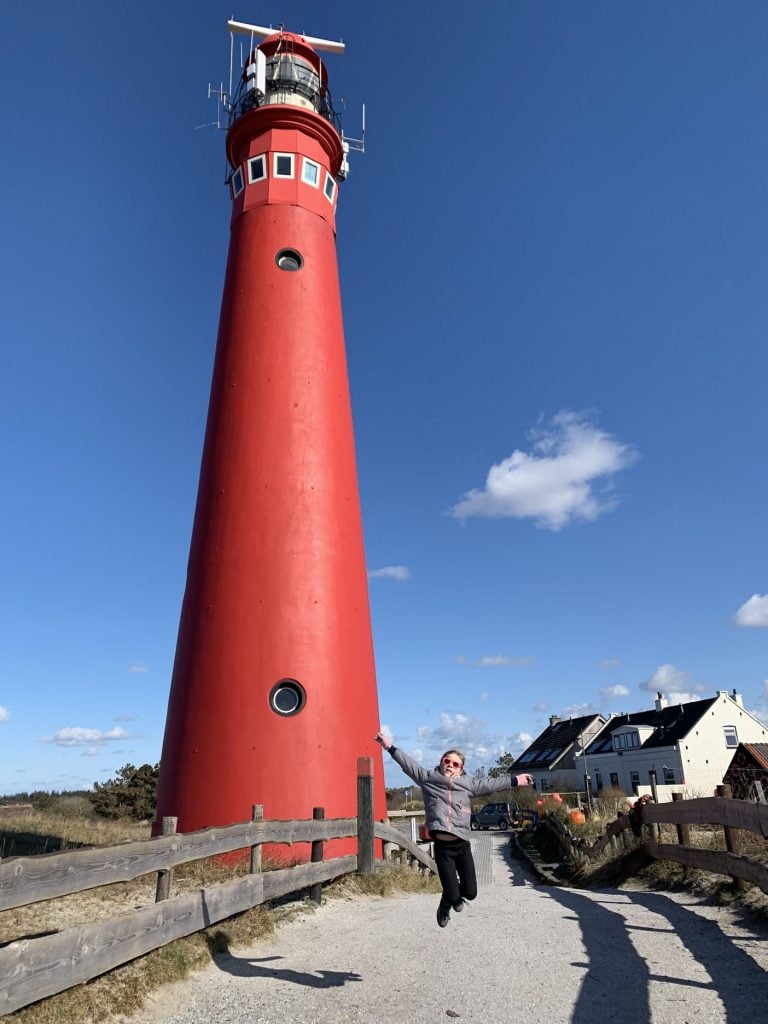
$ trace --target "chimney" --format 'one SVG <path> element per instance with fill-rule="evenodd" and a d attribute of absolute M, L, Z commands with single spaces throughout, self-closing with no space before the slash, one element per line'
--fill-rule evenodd
<path fill-rule="evenodd" d="M 668 706 L 667 700 L 662 693 L 657 691 L 655 703 L 655 709 L 659 712 Z"/>
<path fill-rule="evenodd" d="M 743 698 L 742 694 L 738 693 L 735 687 L 732 691 L 732 699 L 740 708 L 744 708 Z"/>
<path fill-rule="evenodd" d="M 552 727 L 561 720 L 559 716 L 555 714 L 549 716 L 550 727 Z"/>

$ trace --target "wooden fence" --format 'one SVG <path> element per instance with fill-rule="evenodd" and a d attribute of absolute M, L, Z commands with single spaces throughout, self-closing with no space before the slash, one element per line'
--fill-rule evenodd
<path fill-rule="evenodd" d="M 14 941 L 0 949 L 0 1016 L 82 983 L 177 939 L 281 896 L 306 889 L 318 903 L 322 884 L 354 871 L 368 876 L 375 870 L 375 839 L 383 840 L 384 864 L 396 858 L 419 870 L 437 872 L 433 859 L 396 828 L 373 820 L 372 758 L 358 759 L 358 814 L 355 818 L 325 819 L 322 808 L 315 808 L 312 820 L 264 821 L 261 806 L 254 806 L 253 821 L 186 834 L 175 834 L 175 819 L 164 819 L 164 835 L 149 840 L 102 847 L 10 859 L 0 862 L 0 912 L 157 872 L 156 902 L 152 905 L 101 921 L 75 926 L 53 934 Z M 173 867 L 199 860 L 251 848 L 250 871 L 246 876 L 170 899 Z M 311 862 L 280 870 L 261 871 L 261 845 L 311 843 Z M 358 854 L 323 860 L 323 847 L 329 839 L 357 837 Z"/>
<path fill-rule="evenodd" d="M 730 876 L 742 890 L 752 883 L 768 894 L 768 843 L 765 862 L 744 855 L 742 832 L 747 831 L 768 840 L 768 804 L 732 799 L 730 786 L 719 786 L 716 797 L 685 800 L 681 793 L 673 793 L 673 802 L 659 804 L 640 800 L 629 814 L 620 814 L 616 821 L 609 824 L 604 834 L 591 847 L 577 840 L 573 844 L 580 855 L 592 859 L 602 854 L 609 844 L 616 850 L 619 836 L 626 842 L 629 832 L 642 839 L 644 826 L 651 835 L 636 845 L 652 858 L 672 861 L 708 872 Z M 691 826 L 718 826 L 723 828 L 726 850 L 707 849 L 693 844 Z M 676 826 L 678 843 L 661 843 L 659 828 L 663 824 Z"/>

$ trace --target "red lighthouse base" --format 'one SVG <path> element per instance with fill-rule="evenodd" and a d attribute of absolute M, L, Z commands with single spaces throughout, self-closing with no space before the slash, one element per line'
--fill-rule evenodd
<path fill-rule="evenodd" d="M 265 819 L 310 819 L 314 807 L 324 807 L 326 818 L 355 816 L 357 758 L 371 756 L 375 766 L 375 818 L 386 817 L 381 751 L 374 740 L 379 720 L 367 585 L 333 225 L 335 190 L 314 188 L 299 175 L 305 157 L 329 175 L 339 136 L 314 112 L 276 107 L 256 110 L 236 122 L 229 139 L 232 166 L 248 169 L 251 158 L 263 157 L 268 177 L 247 185 L 236 198 L 201 473 L 160 772 L 157 820 L 173 814 L 182 832 L 249 820 L 255 803 L 263 805 Z M 273 176 L 277 154 L 293 158 L 294 178 L 284 181 Z M 355 840 L 329 842 L 327 855 L 355 852 Z M 309 847 L 291 849 L 287 859 L 307 858 Z"/>

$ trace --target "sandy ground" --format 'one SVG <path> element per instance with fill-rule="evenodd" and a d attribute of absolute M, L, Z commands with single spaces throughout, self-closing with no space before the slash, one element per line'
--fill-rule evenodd
<path fill-rule="evenodd" d="M 757 1024 L 768 1019 L 768 928 L 688 895 L 660 893 L 638 888 L 583 891 L 539 886 L 508 853 L 508 836 L 484 832 L 473 839 L 482 884 L 477 900 L 440 930 L 435 923 L 437 896 L 410 895 L 334 900 L 281 926 L 273 937 L 250 948 L 234 949 L 188 980 L 164 988 L 129 1024 L 261 1024 L 366 1024 L 380 1021 L 422 1024 L 458 1018 L 488 1024 L 525 1021 L 529 1024 L 607 1024 Z"/>

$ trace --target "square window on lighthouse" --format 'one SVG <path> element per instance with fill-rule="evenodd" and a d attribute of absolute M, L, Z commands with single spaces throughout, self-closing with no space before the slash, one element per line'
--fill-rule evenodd
<path fill-rule="evenodd" d="M 231 177 L 231 186 L 233 199 L 237 198 L 244 188 L 244 184 L 242 168 L 238 167 Z"/>
<path fill-rule="evenodd" d="M 324 188 L 324 193 L 329 202 L 333 205 L 336 191 L 336 182 L 330 174 L 327 173 Z"/>
<path fill-rule="evenodd" d="M 250 158 L 247 165 L 248 169 L 248 183 L 253 184 L 266 178 L 266 164 L 265 155 L 262 154 L 257 156 Z"/>
<path fill-rule="evenodd" d="M 294 178 L 294 158 L 293 154 L 274 153 L 274 166 L 273 173 L 276 178 Z"/>
<path fill-rule="evenodd" d="M 307 183 L 316 188 L 320 185 L 320 171 L 321 169 L 319 164 L 305 157 L 303 160 L 302 171 L 302 181 Z"/>

